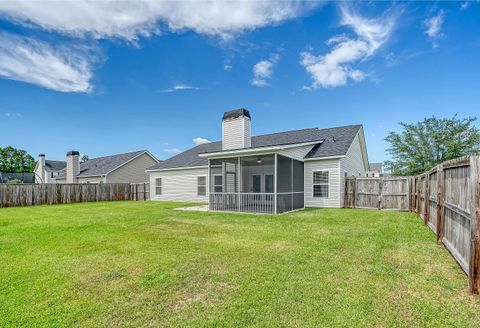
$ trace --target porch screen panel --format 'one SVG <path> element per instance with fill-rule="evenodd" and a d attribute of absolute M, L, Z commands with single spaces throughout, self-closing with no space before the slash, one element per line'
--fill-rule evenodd
<path fill-rule="evenodd" d="M 210 171 L 209 184 L 210 188 L 209 203 L 211 209 L 225 211 L 237 211 L 239 199 L 238 194 L 238 179 L 239 173 L 238 158 L 229 158 L 227 159 L 220 159 L 210 160 Z"/>
<path fill-rule="evenodd" d="M 293 164 L 293 191 L 292 202 L 293 200 L 292 208 L 295 209 L 304 208 L 304 163 L 296 160 L 292 160 Z"/>
<path fill-rule="evenodd" d="M 304 163 L 284 156 L 278 155 L 277 158 L 277 183 L 278 187 L 277 192 L 277 212 L 280 213 L 304 207 Z"/>
<path fill-rule="evenodd" d="M 293 175 L 292 164 L 292 159 L 290 158 L 279 155 L 277 155 L 277 183 L 278 187 L 277 192 L 277 212 L 280 213 L 292 210 L 292 193 L 293 183 L 292 179 Z"/>

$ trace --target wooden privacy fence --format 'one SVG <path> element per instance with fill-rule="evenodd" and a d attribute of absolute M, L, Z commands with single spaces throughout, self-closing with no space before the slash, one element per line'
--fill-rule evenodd
<path fill-rule="evenodd" d="M 7 184 L 0 184 L 0 207 L 26 206 L 37 205 L 60 204 L 86 202 L 133 200 L 132 186 L 128 183 L 102 183 L 100 184 Z"/>
<path fill-rule="evenodd" d="M 345 188 L 344 207 L 349 208 L 364 208 L 390 210 L 409 210 L 409 177 L 384 177 L 374 178 L 353 177 L 345 179 Z"/>
<path fill-rule="evenodd" d="M 475 154 L 444 162 L 426 173 L 412 177 L 356 178 L 347 178 L 345 183 L 344 206 L 350 208 L 366 208 L 408 210 L 417 213 L 424 223 L 436 234 L 437 242 L 443 244 L 450 252 L 469 277 L 469 290 L 473 293 L 480 293 L 480 154 Z"/>

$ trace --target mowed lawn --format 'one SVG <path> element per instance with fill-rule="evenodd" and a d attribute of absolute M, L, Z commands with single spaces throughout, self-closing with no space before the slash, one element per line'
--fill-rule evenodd
<path fill-rule="evenodd" d="M 435 244 L 434 235 L 414 214 L 384 211 L 333 209 L 306 210 L 279 216 L 190 212 L 174 210 L 179 204 L 152 202 L 110 202 L 0 209 L 0 326 L 75 326 L 240 327 L 251 326 L 266 327 L 363 326 L 436 327 L 443 326 L 480 327 L 480 297 L 468 295 L 467 278 L 444 247 Z"/>

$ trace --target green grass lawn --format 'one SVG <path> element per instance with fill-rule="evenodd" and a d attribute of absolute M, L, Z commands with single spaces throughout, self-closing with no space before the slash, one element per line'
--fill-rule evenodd
<path fill-rule="evenodd" d="M 173 210 L 179 204 L 152 202 L 110 202 L 0 209 L 0 326 L 148 326 L 167 327 L 196 326 L 258 327 L 321 326 L 437 327 L 441 326 L 480 327 L 480 297 L 468 295 L 467 278 L 445 248 L 436 244 L 434 236 L 413 213 L 339 209 L 308 210 L 277 216 L 189 212 Z"/>

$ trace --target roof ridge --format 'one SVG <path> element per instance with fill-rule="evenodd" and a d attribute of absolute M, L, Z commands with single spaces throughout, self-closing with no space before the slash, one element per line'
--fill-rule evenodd
<path fill-rule="evenodd" d="M 83 163 L 89 162 L 87 161 L 93 160 L 102 159 L 111 157 L 124 155 L 136 153 L 145 152 L 148 150 L 137 150 L 139 151 L 134 151 L 122 153 L 115 154 L 109 155 L 98 157 L 92 158 L 85 162 Z"/>

